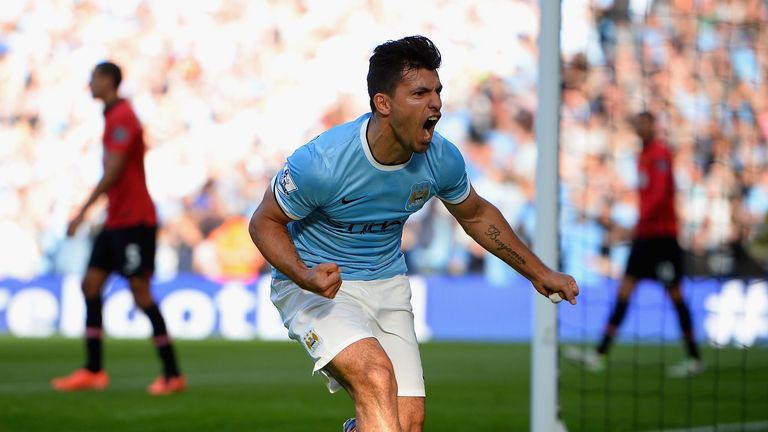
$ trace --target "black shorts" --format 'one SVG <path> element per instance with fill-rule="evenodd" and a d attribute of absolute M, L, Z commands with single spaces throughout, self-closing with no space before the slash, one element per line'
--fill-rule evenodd
<path fill-rule="evenodd" d="M 105 270 L 109 272 L 115 271 L 126 277 L 139 276 L 151 276 L 154 271 L 156 244 L 157 226 L 138 225 L 124 228 L 105 228 L 96 237 L 88 266 Z"/>
<path fill-rule="evenodd" d="M 679 283 L 683 274 L 683 254 L 676 238 L 672 237 L 661 237 L 645 239 L 634 239 L 627 264 L 625 274 L 640 279 L 652 279 L 667 285 Z"/>

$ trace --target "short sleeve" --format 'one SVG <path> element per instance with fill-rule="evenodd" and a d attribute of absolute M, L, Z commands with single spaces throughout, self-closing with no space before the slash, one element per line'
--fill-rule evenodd
<path fill-rule="evenodd" d="M 272 180 L 272 188 L 277 202 L 285 214 L 292 219 L 299 220 L 304 218 L 317 208 L 323 205 L 326 188 L 328 182 L 323 163 L 313 153 L 308 146 L 303 146 L 290 156 L 281 170 Z"/>
<path fill-rule="evenodd" d="M 441 200 L 450 204 L 458 204 L 466 200 L 470 193 L 470 185 L 466 171 L 466 167 L 465 162 L 460 152 L 450 141 L 443 140 L 442 144 L 444 148 L 441 156 L 439 178 L 437 195 Z"/>
<path fill-rule="evenodd" d="M 139 132 L 139 127 L 128 116 L 121 116 L 109 122 L 105 127 L 104 140 L 105 149 L 114 153 L 123 153 L 131 149 L 131 144 L 136 141 L 136 137 Z"/>

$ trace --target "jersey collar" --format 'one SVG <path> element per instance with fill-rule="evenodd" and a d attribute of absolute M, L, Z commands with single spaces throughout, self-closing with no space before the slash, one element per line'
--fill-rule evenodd
<path fill-rule="evenodd" d="M 105 116 L 106 116 L 108 112 L 112 110 L 115 107 L 120 104 L 125 100 L 121 98 L 119 98 L 110 104 L 105 106 L 103 112 Z"/>
<path fill-rule="evenodd" d="M 359 136 L 362 148 L 366 158 L 372 166 L 382 171 L 396 171 L 405 168 L 413 158 L 413 153 L 408 161 L 401 164 L 393 165 L 389 165 L 383 164 L 376 160 L 372 153 L 370 146 L 367 140 L 367 128 L 371 117 L 369 115 L 361 124 L 360 132 L 360 136 Z"/>

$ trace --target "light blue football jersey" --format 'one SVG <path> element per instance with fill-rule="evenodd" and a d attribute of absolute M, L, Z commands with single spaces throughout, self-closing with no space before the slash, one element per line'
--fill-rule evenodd
<path fill-rule="evenodd" d="M 333 262 L 340 266 L 344 280 L 370 280 L 383 279 L 406 273 L 407 269 L 401 247 L 402 230 L 407 218 L 422 207 L 431 197 L 436 196 L 446 202 L 454 204 L 464 201 L 470 192 L 464 161 L 458 149 L 450 142 L 435 132 L 428 150 L 422 154 L 414 153 L 409 161 L 400 165 L 381 165 L 372 155 L 366 136 L 367 126 L 372 114 L 368 113 L 351 122 L 330 129 L 295 151 L 273 181 L 272 186 L 278 204 L 293 221 L 288 224 L 288 229 L 301 259 L 310 267 L 322 262 Z M 288 277 L 273 269 L 273 277 L 280 280 Z"/>

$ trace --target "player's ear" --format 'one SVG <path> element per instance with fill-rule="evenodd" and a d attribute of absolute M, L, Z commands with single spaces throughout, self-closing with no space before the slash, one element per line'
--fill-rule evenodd
<path fill-rule="evenodd" d="M 391 98 L 387 95 L 383 93 L 376 93 L 373 97 L 373 102 L 378 112 L 385 116 L 389 115 L 391 111 Z"/>

